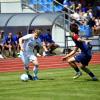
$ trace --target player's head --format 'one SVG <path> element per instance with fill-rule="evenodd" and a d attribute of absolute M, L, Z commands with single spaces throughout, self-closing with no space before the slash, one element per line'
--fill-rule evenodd
<path fill-rule="evenodd" d="M 34 37 L 37 38 L 38 38 L 41 33 L 41 30 L 37 29 L 35 29 L 34 33 Z"/>
<path fill-rule="evenodd" d="M 74 23 L 70 25 L 70 31 L 76 33 L 74 34 L 78 34 L 79 29 L 78 31 L 78 25 Z"/>

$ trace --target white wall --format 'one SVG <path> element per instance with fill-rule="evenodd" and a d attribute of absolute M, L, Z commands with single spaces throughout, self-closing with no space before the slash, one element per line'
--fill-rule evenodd
<path fill-rule="evenodd" d="M 55 25 L 54 25 L 52 29 L 52 37 L 55 42 L 56 43 L 60 45 L 62 47 L 64 47 L 64 37 L 65 39 L 64 34 L 64 30 L 59 27 Z"/>
<path fill-rule="evenodd" d="M 55 42 L 56 43 L 60 45 L 60 47 L 65 47 L 65 34 L 63 29 L 55 25 L 54 25 L 52 29 L 52 37 Z M 75 46 L 75 45 L 71 38 L 70 37 L 67 39 L 71 41 L 68 41 L 68 46 Z M 66 36 L 69 36 L 69 32 L 66 32 Z M 66 42 L 66 44 L 67 44 L 67 43 Z"/>
<path fill-rule="evenodd" d="M 0 2 L 20 2 L 22 0 L 0 0 Z"/>
<path fill-rule="evenodd" d="M 1 13 L 21 13 L 22 11 L 21 2 L 9 2 L 11 3 L 7 2 L 8 3 L 2 2 L 1 5 Z"/>

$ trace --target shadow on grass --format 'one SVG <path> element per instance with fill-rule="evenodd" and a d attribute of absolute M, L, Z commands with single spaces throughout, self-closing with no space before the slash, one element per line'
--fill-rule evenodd
<path fill-rule="evenodd" d="M 56 80 L 53 78 L 39 78 L 39 80 Z"/>
<path fill-rule="evenodd" d="M 84 80 L 74 80 L 74 82 L 99 82 L 99 78 L 98 80 L 86 79 L 82 79 Z"/>
<path fill-rule="evenodd" d="M 90 79 L 86 79 L 84 80 L 89 81 L 98 82 L 99 80 L 100 79 L 94 80 Z"/>

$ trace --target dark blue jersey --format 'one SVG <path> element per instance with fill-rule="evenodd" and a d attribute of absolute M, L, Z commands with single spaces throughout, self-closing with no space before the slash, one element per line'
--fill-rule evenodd
<path fill-rule="evenodd" d="M 45 34 L 40 34 L 39 38 L 40 38 L 42 42 L 45 41 L 46 41 L 46 38 Z"/>
<path fill-rule="evenodd" d="M 79 36 L 77 35 L 79 34 L 74 34 L 72 37 L 73 40 L 76 46 L 76 47 L 80 48 L 81 51 L 82 52 L 77 55 L 75 55 L 75 59 L 76 61 L 81 63 L 81 64 L 86 66 L 87 64 L 88 66 L 89 60 L 90 62 L 92 55 L 90 47 L 89 49 L 89 44 L 81 41 L 78 41 Z"/>
<path fill-rule="evenodd" d="M 8 44 L 6 45 L 11 44 L 15 44 L 15 41 L 13 37 L 6 36 L 4 40 L 4 44 Z"/>
<path fill-rule="evenodd" d="M 44 33 L 46 34 L 41 34 L 39 38 L 40 38 L 42 42 L 45 41 L 43 42 L 53 43 L 55 41 L 52 40 L 52 36 L 48 33 Z"/>
<path fill-rule="evenodd" d="M 78 41 L 79 35 L 78 34 L 74 34 L 72 37 L 73 40 L 76 46 L 76 47 L 80 48 L 81 52 L 86 53 L 84 54 L 89 54 L 90 56 L 90 51 L 91 51 L 89 47 L 89 45 L 84 42 L 80 41 Z"/>

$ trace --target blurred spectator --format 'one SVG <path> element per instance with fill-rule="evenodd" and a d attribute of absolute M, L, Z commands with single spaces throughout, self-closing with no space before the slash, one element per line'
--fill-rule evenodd
<path fill-rule="evenodd" d="M 91 18 L 93 18 L 93 14 L 92 9 L 89 9 L 87 12 L 89 20 Z"/>
<path fill-rule="evenodd" d="M 96 17 L 100 17 L 100 0 L 96 5 L 95 9 L 94 7 L 94 12 Z"/>
<path fill-rule="evenodd" d="M 82 17 L 83 19 L 87 19 L 88 17 L 88 16 L 87 12 L 82 11 L 84 12 L 82 12 Z"/>
<path fill-rule="evenodd" d="M 79 13 L 75 12 L 74 14 L 71 14 L 72 19 L 76 19 L 77 21 L 81 19 Z"/>
<path fill-rule="evenodd" d="M 73 13 L 75 9 L 75 3 L 70 1 L 71 0 L 64 0 L 63 3 L 64 8 L 62 10 L 66 13 Z M 68 14 L 66 14 L 65 17 L 65 19 L 68 19 Z M 68 11 L 67 7 L 68 8 L 72 9 Z M 72 11 L 71 12 L 71 10 L 72 10 Z"/>
<path fill-rule="evenodd" d="M 85 6 L 83 6 L 81 10 L 83 10 L 81 11 L 86 13 L 88 10 L 89 9 Z"/>
<path fill-rule="evenodd" d="M 75 11 L 75 3 L 74 2 L 70 5 L 70 9 Z"/>
<path fill-rule="evenodd" d="M 20 39 L 23 35 L 22 32 L 17 32 L 15 36 L 14 35 L 14 39 L 16 46 L 17 53 L 19 53 L 20 49 L 19 42 L 19 37 Z"/>
<path fill-rule="evenodd" d="M 56 43 L 52 40 L 52 38 L 51 34 L 50 29 L 49 30 L 48 28 L 46 33 L 42 33 L 40 36 L 41 41 L 45 44 L 50 53 L 51 54 L 55 54 L 53 51 L 60 46 L 58 44 L 54 44 Z"/>
<path fill-rule="evenodd" d="M 69 0 L 64 0 L 63 2 L 63 6 L 67 8 L 68 7 L 72 4 L 71 3 Z"/>
<path fill-rule="evenodd" d="M 76 7 L 76 11 L 79 12 L 80 12 L 82 8 L 82 4 L 80 3 L 78 3 Z"/>
<path fill-rule="evenodd" d="M 80 21 L 81 25 L 79 27 L 80 35 L 83 36 L 87 38 L 92 36 L 92 30 L 89 26 L 88 24 L 87 26 L 87 21 Z"/>
<path fill-rule="evenodd" d="M 94 17 L 90 19 L 87 24 L 88 24 L 91 29 L 92 29 L 92 33 L 95 35 L 96 26 L 95 17 Z"/>
<path fill-rule="evenodd" d="M 4 38 L 4 34 L 3 33 L 5 32 L 1 31 L 0 32 L 0 58 L 4 58 L 3 55 L 3 48 L 4 48 L 3 44 Z"/>
<path fill-rule="evenodd" d="M 9 57 L 13 57 L 11 56 L 16 57 L 15 50 L 16 52 L 16 44 L 14 40 L 14 38 L 11 32 L 10 33 L 9 32 L 7 36 L 5 36 L 4 43 L 4 53 L 7 49 L 8 51 Z"/>
<path fill-rule="evenodd" d="M 95 35 L 100 35 L 100 17 L 97 17 L 95 20 L 96 25 L 95 30 Z"/>

